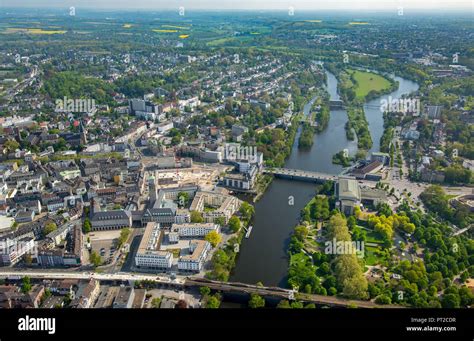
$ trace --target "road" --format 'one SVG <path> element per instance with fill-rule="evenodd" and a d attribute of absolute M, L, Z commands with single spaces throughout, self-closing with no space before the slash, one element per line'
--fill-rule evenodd
<path fill-rule="evenodd" d="M 184 285 L 185 280 L 180 278 L 172 280 L 167 277 L 162 277 L 154 275 L 139 274 L 123 273 L 121 272 L 113 274 L 105 273 L 83 272 L 78 272 L 66 271 L 62 272 L 54 271 L 38 271 L 32 270 L 12 271 L 1 269 L 0 272 L 0 278 L 3 278 L 17 276 L 28 276 L 32 278 L 47 279 L 83 279 L 87 280 L 92 278 L 97 280 L 106 281 L 111 281 L 115 280 L 120 281 L 140 281 L 147 280 L 163 284 L 171 284 L 179 286 Z"/>

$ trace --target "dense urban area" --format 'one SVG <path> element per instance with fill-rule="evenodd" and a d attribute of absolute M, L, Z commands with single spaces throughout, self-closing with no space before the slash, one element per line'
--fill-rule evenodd
<path fill-rule="evenodd" d="M 5 9 L 0 16 L 0 308 L 325 308 L 469 308 L 474 304 L 474 247 L 472 225 L 474 221 L 474 35 L 472 14 L 443 15 L 415 13 L 339 14 L 290 11 L 195 12 L 181 8 L 174 11 L 98 12 L 73 7 L 53 10 Z"/>

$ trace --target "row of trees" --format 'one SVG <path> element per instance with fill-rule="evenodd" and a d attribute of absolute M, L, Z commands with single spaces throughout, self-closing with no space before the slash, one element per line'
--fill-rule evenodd
<path fill-rule="evenodd" d="M 350 298 L 365 299 L 368 297 L 368 284 L 362 270 L 362 267 L 356 254 L 352 253 L 346 253 L 344 254 L 338 254 L 334 256 L 334 272 L 338 285 L 340 288 L 343 295 Z M 352 242 L 346 219 L 339 213 L 331 217 L 327 226 L 327 240 L 335 240 L 338 242 Z"/>

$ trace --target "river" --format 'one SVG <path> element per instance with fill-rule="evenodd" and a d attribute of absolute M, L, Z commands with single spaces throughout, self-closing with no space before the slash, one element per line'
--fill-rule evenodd
<path fill-rule="evenodd" d="M 279 179 L 275 179 L 265 193 L 255 205 L 255 216 L 252 232 L 249 239 L 243 240 L 235 268 L 231 276 L 231 281 L 253 284 L 261 282 L 265 285 L 287 287 L 288 258 L 287 251 L 290 237 L 294 227 L 299 221 L 300 211 L 316 192 L 314 184 Z M 299 127 L 291 153 L 285 164 L 286 168 L 318 171 L 333 174 L 338 174 L 343 170 L 342 166 L 332 164 L 332 156 L 347 147 L 351 156 L 357 152 L 357 142 L 347 140 L 345 132 L 345 124 L 347 120 L 347 114 L 345 110 L 332 110 L 327 128 L 322 132 L 314 135 L 314 143 L 310 150 L 298 150 L 298 139 L 301 132 L 301 127 Z M 381 99 L 388 97 L 398 98 L 403 94 L 407 94 L 418 89 L 417 83 L 398 77 L 394 77 L 399 83 L 399 89 L 390 94 L 373 100 L 367 103 L 366 114 L 372 138 L 374 142 L 371 151 L 379 151 L 380 139 L 383 132 L 383 116 L 379 108 Z M 337 78 L 327 71 L 327 87 L 331 100 L 338 100 L 339 96 L 337 92 Z M 314 101 L 314 97 L 304 108 L 304 114 L 308 114 Z"/>

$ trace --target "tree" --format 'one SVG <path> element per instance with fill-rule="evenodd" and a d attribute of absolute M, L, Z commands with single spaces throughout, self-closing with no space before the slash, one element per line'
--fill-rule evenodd
<path fill-rule="evenodd" d="M 294 227 L 294 234 L 297 239 L 302 242 L 304 242 L 305 241 L 307 237 L 309 232 L 307 227 L 302 225 L 301 225 Z"/>
<path fill-rule="evenodd" d="M 459 294 L 452 293 L 448 294 L 442 295 L 441 304 L 443 308 L 459 308 L 460 306 L 460 299 Z"/>
<path fill-rule="evenodd" d="M 97 252 L 96 251 L 92 251 L 90 255 L 90 262 L 96 267 L 100 265 L 101 263 L 101 258 Z"/>
<path fill-rule="evenodd" d="M 472 305 L 474 300 L 474 295 L 471 291 L 467 286 L 464 286 L 459 289 L 460 302 L 461 306 L 466 307 L 468 307 Z"/>
<path fill-rule="evenodd" d="M 209 242 L 212 246 L 212 247 L 216 247 L 222 240 L 222 236 L 216 231 L 211 231 L 205 236 L 205 240 Z"/>
<path fill-rule="evenodd" d="M 225 217 L 219 216 L 221 217 L 217 217 L 214 219 L 214 223 L 219 224 L 217 225 L 224 226 L 225 224 Z"/>
<path fill-rule="evenodd" d="M 254 207 L 250 204 L 244 201 L 241 205 L 239 211 L 245 221 L 249 222 L 255 212 Z"/>
<path fill-rule="evenodd" d="M 178 203 L 180 207 L 186 207 L 188 204 L 190 199 L 189 197 L 189 193 L 185 192 L 179 192 L 177 197 L 178 199 Z"/>
<path fill-rule="evenodd" d="M 355 217 L 354 216 L 350 216 L 347 220 L 347 222 L 349 230 L 353 231 L 356 227 L 357 225 L 357 221 Z"/>
<path fill-rule="evenodd" d="M 129 228 L 123 228 L 120 233 L 120 235 L 118 239 L 118 248 L 120 248 L 127 240 L 131 233 L 131 229 Z"/>
<path fill-rule="evenodd" d="M 43 235 L 45 236 L 54 231 L 57 230 L 57 226 L 56 223 L 52 222 L 49 222 L 44 226 L 43 231 Z"/>
<path fill-rule="evenodd" d="M 90 220 L 89 218 L 85 218 L 83 225 L 83 232 L 86 234 L 90 232 L 92 227 L 91 224 Z"/>
<path fill-rule="evenodd" d="M 383 215 L 387 217 L 392 215 L 393 213 L 393 212 L 390 207 L 387 203 L 379 203 L 377 206 L 377 211 L 378 215 Z"/>
<path fill-rule="evenodd" d="M 157 297 L 152 299 L 151 304 L 152 308 L 159 308 L 161 304 L 161 298 L 160 298 Z"/>
<path fill-rule="evenodd" d="M 421 193 L 420 197 L 423 202 L 427 207 L 429 209 L 438 213 L 442 217 L 449 220 L 452 216 L 452 214 L 449 203 L 449 199 L 444 191 L 440 186 L 436 185 L 432 185 L 427 188 Z"/>
<path fill-rule="evenodd" d="M 324 220 L 328 218 L 330 214 L 328 197 L 324 196 L 316 196 L 313 201 L 310 207 L 311 218 L 315 220 Z"/>
<path fill-rule="evenodd" d="M 263 308 L 265 305 L 265 299 L 257 294 L 251 294 L 251 297 L 248 303 L 249 307 L 252 308 Z"/>
<path fill-rule="evenodd" d="M 25 294 L 29 293 L 31 290 L 32 286 L 30 277 L 26 276 L 22 278 L 22 284 L 21 291 Z"/>
<path fill-rule="evenodd" d="M 362 212 L 361 211 L 360 207 L 358 206 L 357 205 L 354 209 L 354 214 L 356 218 L 360 218 Z"/>
<path fill-rule="evenodd" d="M 209 296 L 206 302 L 206 303 L 205 307 L 211 309 L 216 309 L 220 307 L 221 302 L 217 295 L 212 295 L 214 296 Z"/>
<path fill-rule="evenodd" d="M 351 298 L 365 299 L 368 295 L 368 284 L 366 279 L 363 274 L 361 266 L 358 261 L 357 255 L 353 253 L 349 253 L 347 254 L 340 254 L 336 255 L 335 264 L 335 273 L 337 281 L 342 287 L 342 294 Z M 336 214 L 331 217 L 327 228 L 329 240 L 336 239 L 334 240 L 345 242 L 351 242 L 351 236 L 349 232 L 345 218 L 340 214 Z"/>
<path fill-rule="evenodd" d="M 230 229 L 235 233 L 239 231 L 241 227 L 241 223 L 240 219 L 236 216 L 232 216 L 229 220 L 229 224 L 228 224 Z"/>
<path fill-rule="evenodd" d="M 197 211 L 191 211 L 191 222 L 194 223 L 200 223 L 204 222 L 204 220 L 201 213 Z"/>
<path fill-rule="evenodd" d="M 4 147 L 8 150 L 9 153 L 11 153 L 15 151 L 20 147 L 19 143 L 15 140 L 9 140 L 4 143 Z"/>
<path fill-rule="evenodd" d="M 358 273 L 353 276 L 345 279 L 343 282 L 343 295 L 352 298 L 365 299 L 368 295 L 368 284 L 366 279 L 362 273 Z"/>
<path fill-rule="evenodd" d="M 285 309 L 289 309 L 291 308 L 290 304 L 288 300 L 282 300 L 278 303 L 277 308 Z"/>
<path fill-rule="evenodd" d="M 200 290 L 200 294 L 204 297 L 209 295 L 211 291 L 209 287 L 203 286 L 205 287 L 201 287 Z"/>
<path fill-rule="evenodd" d="M 300 309 L 304 308 L 304 307 L 303 303 L 298 301 L 295 301 L 291 303 L 291 308 L 296 309 Z"/>
<path fill-rule="evenodd" d="M 383 294 L 378 296 L 377 296 L 375 300 L 376 303 L 385 305 L 386 304 L 391 304 L 391 298 L 388 296 Z"/>

